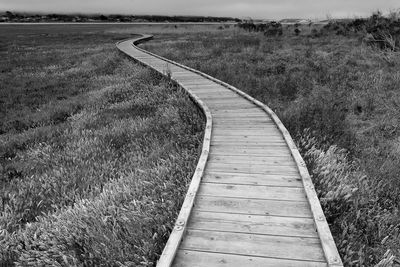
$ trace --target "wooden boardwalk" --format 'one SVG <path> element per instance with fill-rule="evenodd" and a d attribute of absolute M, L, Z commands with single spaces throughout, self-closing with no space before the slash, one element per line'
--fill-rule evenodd
<path fill-rule="evenodd" d="M 290 136 L 278 118 L 269 108 L 233 87 L 197 71 L 149 53 L 132 44 L 148 39 L 149 35 L 135 39 L 118 42 L 117 47 L 129 56 L 154 69 L 169 76 L 186 90 L 203 111 L 207 119 L 202 153 L 183 205 L 171 235 L 158 263 L 159 267 L 172 266 L 206 267 L 221 266 L 343 266 L 305 165 Z"/>

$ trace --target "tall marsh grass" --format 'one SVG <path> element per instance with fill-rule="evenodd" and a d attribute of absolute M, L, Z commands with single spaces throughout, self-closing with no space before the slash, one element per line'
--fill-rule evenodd
<path fill-rule="evenodd" d="M 268 105 L 276 112 L 297 142 L 304 145 L 304 137 L 312 143 L 301 150 L 308 163 L 308 167 L 313 176 L 325 212 L 327 216 L 340 252 L 346 266 L 371 266 L 385 259 L 390 260 L 392 255 L 400 257 L 399 225 L 400 191 L 400 136 L 399 125 L 400 81 L 399 77 L 400 54 L 392 51 L 389 58 L 382 56 L 382 51 L 365 43 L 359 35 L 349 34 L 345 36 L 329 32 L 318 35 L 319 29 L 305 26 L 300 35 L 296 36 L 291 27 L 285 28 L 282 36 L 268 37 L 258 33 L 249 33 L 238 29 L 205 34 L 162 36 L 144 45 L 146 49 L 199 70 L 233 85 Z"/>
<path fill-rule="evenodd" d="M 3 91 L 1 100 L 6 103 L 8 108 L 2 111 L 2 133 L 0 137 L 1 174 L 0 201 L 0 266 L 154 266 L 174 224 L 196 164 L 203 131 L 203 118 L 200 112 L 187 97 L 159 75 L 132 62 L 117 52 L 112 44 L 102 44 L 82 45 L 73 41 L 61 50 L 55 42 L 55 48 L 48 47 L 49 58 L 42 54 L 41 62 L 36 62 L 37 54 L 42 51 L 31 52 L 32 63 L 27 55 L 3 66 L 4 90 L 15 91 L 15 95 Z M 52 54 L 64 57 L 57 64 L 52 60 Z M 17 71 L 11 66 L 27 64 Z"/>

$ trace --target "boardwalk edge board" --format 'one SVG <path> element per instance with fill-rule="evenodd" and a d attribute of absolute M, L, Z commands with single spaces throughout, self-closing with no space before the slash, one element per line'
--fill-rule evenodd
<path fill-rule="evenodd" d="M 134 48 L 140 51 L 169 63 L 188 70 L 231 90 L 253 103 L 262 109 L 271 117 L 283 136 L 297 165 L 311 210 L 314 221 L 326 260 L 329 266 L 343 266 L 336 246 L 318 198 L 313 184 L 305 163 L 300 154 L 292 138 L 286 128 L 275 113 L 269 107 L 245 93 L 234 87 L 224 82 L 199 71 L 160 56 L 147 51 L 136 46 L 136 44 L 146 41 L 154 37 L 150 35 L 142 35 L 141 37 L 123 40 L 117 43 L 117 47 L 120 42 L 130 40 Z M 185 87 L 170 75 L 167 70 L 161 74 L 169 77 L 180 86 L 189 93 L 190 96 L 205 114 L 206 118 L 206 125 L 201 155 L 186 196 L 174 228 L 159 260 L 157 266 L 162 267 L 168 267 L 172 265 L 174 259 L 179 246 L 186 230 L 186 224 L 188 221 L 207 161 L 211 143 L 212 119 L 211 112 L 204 102 L 189 89 Z M 155 69 L 139 59 L 134 59 L 151 68 Z"/>

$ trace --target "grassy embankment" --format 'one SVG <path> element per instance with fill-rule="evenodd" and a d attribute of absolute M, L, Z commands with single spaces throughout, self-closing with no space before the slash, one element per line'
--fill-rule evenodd
<path fill-rule="evenodd" d="M 229 83 L 267 104 L 277 113 L 298 143 L 307 162 L 340 253 L 346 266 L 370 266 L 379 262 L 388 250 L 400 257 L 400 218 L 399 214 L 400 196 L 400 58 L 399 52 L 387 51 L 366 44 L 363 40 L 365 33 L 350 33 L 344 36 L 328 30 L 320 32 L 318 28 L 303 26 L 301 34 L 297 37 L 292 26 L 284 26 L 283 37 L 267 37 L 260 33 L 250 33 L 237 29 L 222 30 L 217 33 L 184 35 L 174 34 L 160 36 L 143 47 L 155 53 L 197 69 Z"/>
<path fill-rule="evenodd" d="M 186 191 L 196 164 L 199 145 L 202 141 L 203 119 L 201 114 L 182 92 L 178 91 L 160 76 L 136 64 L 118 52 L 114 45 L 116 39 L 126 38 L 126 34 L 107 33 L 95 27 L 73 32 L 63 32 L 66 28 L 50 28 L 43 33 L 32 25 L 31 30 L 17 29 L 5 32 L 6 38 L 1 41 L 0 90 L 0 246 L 1 253 L 0 265 L 65 266 L 152 266 L 165 244 Z"/>

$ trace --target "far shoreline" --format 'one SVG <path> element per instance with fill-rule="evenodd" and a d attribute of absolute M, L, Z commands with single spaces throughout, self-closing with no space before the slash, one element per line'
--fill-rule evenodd
<path fill-rule="evenodd" d="M 234 25 L 238 23 L 236 22 L 0 22 L 0 25 L 221 25 L 219 24 L 226 25 Z"/>

